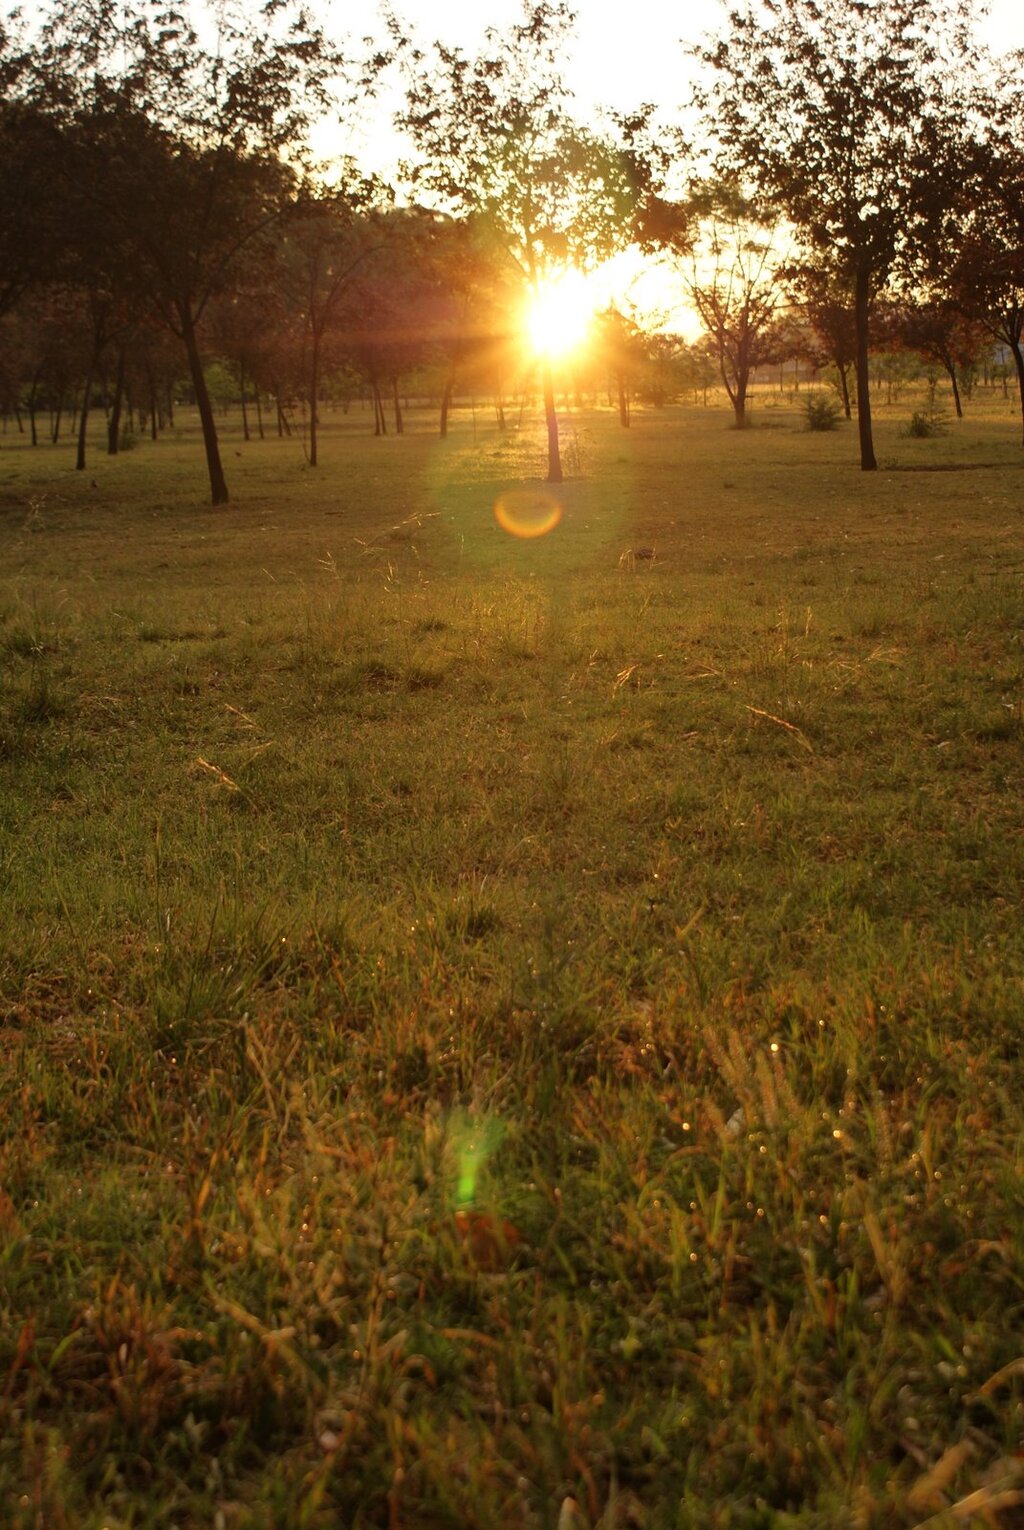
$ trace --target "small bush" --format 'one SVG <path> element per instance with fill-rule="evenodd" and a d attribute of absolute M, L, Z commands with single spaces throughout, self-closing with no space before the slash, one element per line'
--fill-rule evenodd
<path fill-rule="evenodd" d="M 841 414 L 841 407 L 838 401 L 826 393 L 818 392 L 810 395 L 804 401 L 804 412 L 807 429 L 814 431 L 829 431 L 836 428 Z"/>
<path fill-rule="evenodd" d="M 944 417 L 942 412 L 933 408 L 921 411 L 915 411 L 910 420 L 902 429 L 900 433 L 905 437 L 922 438 L 931 438 L 944 434 L 946 429 Z"/>

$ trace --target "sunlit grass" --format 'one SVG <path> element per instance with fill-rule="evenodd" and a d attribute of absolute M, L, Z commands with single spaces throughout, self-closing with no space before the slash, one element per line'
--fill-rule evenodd
<path fill-rule="evenodd" d="M 880 453 L 892 466 L 965 471 L 856 473 L 848 434 L 809 436 L 797 411 L 763 409 L 770 428 L 737 436 L 718 412 L 638 413 L 628 434 L 599 413 L 572 417 L 581 461 L 547 536 L 510 537 L 493 516 L 499 496 L 542 476 L 543 441 L 461 417 L 452 437 L 373 441 L 358 416 L 327 426 L 322 470 L 305 472 L 296 442 L 229 443 L 234 505 L 210 512 L 192 437 L 70 473 L 59 455 L 5 447 L 0 461 L 0 1092 L 0 1500 L 10 1524 L 912 1526 L 977 1492 L 978 1521 L 1010 1526 L 1020 1508 L 1022 1233 L 1020 817 L 1023 683 L 1017 427 L 997 412 L 937 442 L 902 441 L 882 410 Z"/>

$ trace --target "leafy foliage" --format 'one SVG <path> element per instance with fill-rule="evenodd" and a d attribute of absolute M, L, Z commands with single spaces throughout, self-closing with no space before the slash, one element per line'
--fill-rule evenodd
<path fill-rule="evenodd" d="M 809 393 L 803 404 L 803 410 L 808 430 L 815 432 L 826 432 L 836 429 L 842 412 L 839 402 L 827 393 L 818 391 Z"/>
<path fill-rule="evenodd" d="M 913 0 L 882 0 L 873 6 L 848 0 L 770 0 L 762 7 L 747 6 L 732 13 L 727 33 L 697 51 L 714 80 L 699 92 L 711 130 L 718 136 L 723 164 L 738 177 L 749 179 L 776 214 L 790 219 L 797 237 L 817 261 L 853 292 L 857 345 L 857 394 L 862 468 L 874 469 L 867 362 L 869 309 L 873 297 L 896 270 L 911 271 L 938 227 L 955 178 L 961 125 L 950 62 L 972 59 L 968 7 L 958 0 L 923 9 Z"/>

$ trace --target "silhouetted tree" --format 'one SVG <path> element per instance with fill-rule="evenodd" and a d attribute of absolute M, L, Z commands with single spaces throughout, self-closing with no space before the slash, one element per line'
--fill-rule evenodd
<path fill-rule="evenodd" d="M 950 299 L 934 298 L 898 304 L 896 311 L 896 330 L 902 344 L 925 360 L 941 367 L 949 379 L 957 418 L 963 417 L 960 382 L 961 375 L 975 366 L 983 345 L 981 326 L 965 317 Z"/>
<path fill-rule="evenodd" d="M 950 70 L 967 73 L 974 54 L 966 0 L 943 0 L 925 7 L 915 0 L 765 0 L 733 9 L 724 35 L 697 53 L 712 74 L 712 83 L 700 93 L 709 131 L 718 137 L 723 165 L 755 185 L 768 205 L 793 224 L 796 239 L 852 291 L 856 341 L 856 369 L 861 468 L 875 469 L 868 374 L 869 318 L 873 299 L 899 264 L 909 265 L 933 238 L 951 193 L 960 116 Z"/>
<path fill-rule="evenodd" d="M 624 157 L 611 144 L 574 123 L 565 112 L 566 91 L 560 65 L 574 19 L 562 0 L 538 0 L 508 32 L 487 31 L 484 51 L 471 59 L 458 49 L 436 43 L 430 59 L 417 48 L 404 47 L 409 77 L 407 105 L 399 120 L 414 142 L 421 158 L 414 171 L 417 185 L 439 197 L 448 209 L 476 216 L 534 294 L 566 268 L 585 268 L 628 239 L 632 192 Z M 551 363 L 544 358 L 543 373 L 549 481 L 562 481 Z"/>
<path fill-rule="evenodd" d="M 270 227 L 286 203 L 292 177 L 281 160 L 282 150 L 300 144 L 310 109 L 326 98 L 327 81 L 340 64 L 308 17 L 272 0 L 253 20 L 232 25 L 219 11 L 221 35 L 208 49 L 181 13 L 128 9 L 116 12 L 103 0 L 60 0 L 44 30 L 38 73 L 49 99 L 57 103 L 75 138 L 71 174 L 78 193 L 91 198 L 115 238 L 131 246 L 139 276 L 159 317 L 183 343 L 202 426 L 213 503 L 227 503 L 228 494 L 201 354 L 200 325 L 211 298 L 226 286 L 241 252 Z"/>
<path fill-rule="evenodd" d="M 808 260 L 787 263 L 779 273 L 789 299 L 805 324 L 798 351 L 817 368 L 832 367 L 846 419 L 852 419 L 850 378 L 856 366 L 857 340 L 852 292 L 833 268 L 830 260 Z"/>
<path fill-rule="evenodd" d="M 686 283 L 687 293 L 713 346 L 722 381 L 734 412 L 736 428 L 747 426 L 747 396 L 751 375 L 758 367 L 776 358 L 778 337 L 774 325 L 781 292 L 776 279 L 773 231 L 758 224 L 749 203 L 731 187 L 706 187 L 692 199 L 693 213 L 701 219 L 703 232 L 694 245 Z"/>
<path fill-rule="evenodd" d="M 389 235 L 382 215 L 383 187 L 361 176 L 349 165 L 344 179 L 328 189 L 319 189 L 313 182 L 302 186 L 282 226 L 278 260 L 278 282 L 301 327 L 301 346 L 309 424 L 308 462 L 314 467 L 318 464 L 318 411 L 325 353 L 333 329 L 338 328 L 358 275 L 384 246 Z"/>
<path fill-rule="evenodd" d="M 936 275 L 945 296 L 965 318 L 980 325 L 1011 354 L 1017 378 L 1024 428 L 1024 110 L 1019 101 L 1019 88 L 1009 87 L 1001 99 L 990 102 L 991 126 L 971 144 L 964 168 L 947 247 Z"/>

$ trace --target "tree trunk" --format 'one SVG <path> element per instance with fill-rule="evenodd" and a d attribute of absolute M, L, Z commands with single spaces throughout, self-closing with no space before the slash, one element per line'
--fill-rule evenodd
<path fill-rule="evenodd" d="M 80 411 L 78 433 L 76 461 L 76 471 L 84 471 L 86 464 L 86 439 L 90 400 L 93 382 L 93 369 L 91 365 L 85 381 Z"/>
<path fill-rule="evenodd" d="M 108 430 L 107 451 L 108 455 L 117 455 L 120 443 L 120 429 L 125 378 L 126 346 L 122 343 L 118 348 L 118 356 L 113 403 L 108 422 Z"/>
<path fill-rule="evenodd" d="M 320 336 L 314 328 L 311 338 L 309 388 L 310 434 L 309 465 L 315 468 L 318 464 L 318 402 L 320 363 Z"/>
<path fill-rule="evenodd" d="M 257 430 L 260 441 L 265 440 L 264 427 L 262 413 L 260 387 L 257 382 L 254 393 L 257 421 Z"/>
<path fill-rule="evenodd" d="M 395 419 L 395 431 L 398 436 L 404 434 L 404 423 L 399 395 L 398 380 L 396 375 L 392 380 L 393 403 Z"/>
<path fill-rule="evenodd" d="M 220 455 L 215 419 L 199 352 L 192 313 L 187 309 L 180 311 L 182 329 L 196 401 L 200 416 L 213 505 L 217 506 L 229 503 L 229 495 Z"/>
<path fill-rule="evenodd" d="M 629 401 L 624 374 L 620 372 L 617 376 L 618 406 L 620 424 L 622 428 L 629 428 L 631 423 Z"/>
<path fill-rule="evenodd" d="M 956 419 L 963 419 L 963 411 L 955 363 L 948 361 L 944 361 L 945 368 L 950 379 L 954 403 Z"/>
<path fill-rule="evenodd" d="M 848 364 L 841 365 L 837 364 L 837 370 L 839 377 L 844 416 L 848 420 L 852 420 L 852 410 L 849 387 Z"/>
<path fill-rule="evenodd" d="M 1022 353 L 1020 337 L 1018 336 L 1015 340 L 1011 340 L 1010 346 L 1014 359 L 1017 375 L 1022 417 L 1022 440 L 1024 440 L 1024 353 Z"/>
<path fill-rule="evenodd" d="M 290 436 L 291 430 L 285 416 L 281 401 L 281 383 L 275 382 L 271 385 L 276 411 L 277 433 L 279 439 L 283 439 L 286 434 Z"/>
<path fill-rule="evenodd" d="M 59 439 L 63 408 L 64 395 L 62 389 L 58 394 L 54 409 L 51 431 L 51 442 L 56 445 Z"/>
<path fill-rule="evenodd" d="M 442 396 L 441 405 L 439 434 L 442 439 L 447 437 L 449 426 L 449 415 L 452 402 L 455 379 L 453 375 L 447 379 Z"/>
<path fill-rule="evenodd" d="M 543 387 L 544 407 L 547 430 L 548 454 L 548 467 L 547 482 L 552 483 L 562 483 L 563 477 L 559 447 L 559 433 L 552 374 L 550 361 L 545 360 L 543 370 Z"/>
<path fill-rule="evenodd" d="M 858 267 L 855 280 L 856 381 L 861 469 L 865 471 L 874 471 L 878 468 L 873 447 L 870 393 L 869 357 L 869 322 L 870 272 L 864 267 Z"/>
<path fill-rule="evenodd" d="M 735 382 L 730 382 L 723 355 L 720 364 L 720 368 L 724 386 L 734 410 L 735 428 L 741 430 L 747 428 L 746 396 L 748 379 L 740 365 L 737 363 Z"/>
<path fill-rule="evenodd" d="M 387 436 L 387 429 L 381 393 L 376 379 L 371 379 L 371 385 L 375 427 L 374 432 L 375 437 Z"/>
<path fill-rule="evenodd" d="M 29 415 L 31 445 L 35 448 L 38 444 L 38 436 L 36 420 L 36 406 L 38 378 L 34 376 L 27 400 L 27 407 Z"/>
<path fill-rule="evenodd" d="M 246 397 L 246 380 L 244 363 L 239 362 L 239 371 L 240 398 L 243 428 L 243 439 L 247 444 L 251 438 L 248 419 Z"/>

